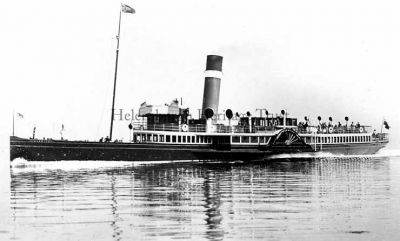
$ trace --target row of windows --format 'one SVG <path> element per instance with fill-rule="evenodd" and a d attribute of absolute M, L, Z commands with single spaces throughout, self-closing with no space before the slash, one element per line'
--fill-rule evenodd
<path fill-rule="evenodd" d="M 181 143 L 212 143 L 212 138 L 205 136 L 193 136 L 171 135 L 145 134 L 134 134 L 134 142 L 142 142 Z M 365 142 L 369 142 L 371 137 L 369 136 L 330 136 L 328 137 L 318 137 L 316 138 L 317 143 L 332 143 Z M 270 137 L 264 136 L 232 136 L 232 143 L 268 143 Z M 307 144 L 315 140 L 315 137 L 303 137 L 303 139 Z"/>
<path fill-rule="evenodd" d="M 134 142 L 158 142 L 165 143 L 163 142 L 170 143 L 212 143 L 212 138 L 204 136 L 192 136 L 170 135 L 147 134 L 146 134 L 134 134 Z M 261 137 L 255 136 L 232 136 L 232 143 L 268 143 L 270 137 L 260 136 Z"/>
<path fill-rule="evenodd" d="M 263 136 L 233 136 L 232 139 L 232 143 L 267 143 L 269 139 L 269 137 Z"/>
<path fill-rule="evenodd" d="M 369 136 L 332 136 L 328 137 L 317 137 L 317 143 L 338 143 L 355 142 L 369 142 L 371 137 Z"/>
<path fill-rule="evenodd" d="M 177 135 L 179 136 L 173 135 L 168 135 L 148 134 L 135 134 L 134 137 L 134 141 L 137 142 L 158 142 L 165 143 L 163 142 L 170 143 L 211 143 L 211 137 L 197 136 L 185 136 Z"/>

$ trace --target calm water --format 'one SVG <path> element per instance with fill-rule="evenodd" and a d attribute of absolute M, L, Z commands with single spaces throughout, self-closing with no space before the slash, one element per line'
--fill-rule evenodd
<path fill-rule="evenodd" d="M 268 160 L 249 164 L 237 163 L 170 163 L 146 165 L 134 165 L 127 163 L 114 163 L 110 164 L 90 162 L 50 163 L 45 164 L 37 163 L 23 167 L 13 167 L 8 170 L 10 176 L 0 178 L 9 182 L 9 190 L 2 192 L 2 218 L 0 229 L 0 240 L 164 240 L 168 239 L 195 240 L 379 240 L 400 240 L 400 157 L 336 158 L 325 158 Z"/>

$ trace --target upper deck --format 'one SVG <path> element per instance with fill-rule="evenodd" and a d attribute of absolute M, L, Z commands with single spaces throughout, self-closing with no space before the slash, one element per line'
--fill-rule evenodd
<path fill-rule="evenodd" d="M 293 129 L 302 136 L 326 135 L 355 134 L 379 136 L 382 140 L 386 138 L 387 134 L 385 133 L 373 134 L 371 126 L 343 126 L 339 127 L 335 126 L 328 126 L 327 128 L 323 128 L 320 126 L 310 126 L 306 127 L 296 126 L 286 126 L 280 125 L 260 126 L 234 125 L 212 124 L 208 127 L 207 124 L 176 124 L 172 123 L 160 124 L 150 124 L 143 122 L 138 123 L 133 123 L 133 128 L 134 132 L 143 131 L 177 132 L 203 133 L 224 134 L 270 134 L 272 135 L 278 131 L 286 128 Z"/>
<path fill-rule="evenodd" d="M 311 125 L 308 119 L 304 122 L 298 122 L 297 118 L 288 118 L 286 113 L 283 110 L 281 115 L 253 117 L 249 112 L 246 116 L 237 114 L 232 119 L 232 116 L 228 119 L 218 121 L 215 119 L 207 118 L 192 119 L 189 113 L 189 109 L 179 109 L 175 112 L 170 111 L 160 114 L 161 110 L 149 112 L 142 112 L 142 121 L 132 123 L 132 128 L 135 134 L 152 134 L 175 135 L 186 135 L 185 133 L 196 136 L 213 136 L 252 137 L 267 137 L 275 135 L 284 129 L 289 129 L 294 131 L 308 143 L 317 142 L 324 142 L 326 137 L 326 142 L 342 142 L 340 137 L 353 136 L 355 140 L 386 140 L 389 135 L 382 133 L 378 135 L 373 132 L 371 126 L 357 124 L 343 125 L 334 125 L 331 118 L 329 123 L 321 122 L 317 125 Z M 320 136 L 320 141 L 315 138 Z"/>
<path fill-rule="evenodd" d="M 182 124 L 174 123 L 156 123 L 145 121 L 131 123 L 134 130 L 165 131 L 180 132 L 180 131 L 187 132 L 202 132 L 225 133 L 257 133 L 274 132 L 286 128 L 290 128 L 302 134 L 332 134 L 355 133 L 372 133 L 372 129 L 371 126 L 362 125 L 354 126 L 339 126 L 329 125 L 325 126 L 321 125 L 314 126 L 292 125 L 282 125 L 282 123 L 277 123 L 275 124 L 269 123 L 262 125 L 254 123 L 250 125 L 247 123 L 229 125 L 223 124 L 190 124 L 180 123 Z"/>

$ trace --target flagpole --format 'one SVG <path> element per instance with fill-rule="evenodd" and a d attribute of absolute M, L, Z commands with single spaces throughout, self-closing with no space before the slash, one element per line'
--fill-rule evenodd
<path fill-rule="evenodd" d="M 110 132 L 109 139 L 111 142 L 112 138 L 113 127 L 114 115 L 114 111 L 115 97 L 116 87 L 117 73 L 118 65 L 119 47 L 120 31 L 121 21 L 121 17 L 122 9 L 120 5 L 120 7 L 119 22 L 117 40 L 116 56 L 115 69 L 114 79 L 113 96 L 111 114 L 111 119 Z"/>

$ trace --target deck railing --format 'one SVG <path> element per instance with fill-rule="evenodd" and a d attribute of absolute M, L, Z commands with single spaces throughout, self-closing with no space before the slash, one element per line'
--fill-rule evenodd
<path fill-rule="evenodd" d="M 379 133 L 375 134 L 372 134 L 372 140 L 375 141 L 385 141 L 389 139 L 389 134 L 387 133 Z"/>
<path fill-rule="evenodd" d="M 283 129 L 281 128 L 277 128 L 273 126 L 258 126 L 250 128 L 249 126 L 243 126 L 235 125 L 231 126 L 221 125 L 213 125 L 211 132 L 218 133 L 253 133 L 272 132 L 278 129 Z M 184 131 L 182 125 L 180 126 L 177 124 L 169 123 L 171 124 L 151 124 L 151 125 L 144 123 L 133 123 L 133 129 L 136 130 L 159 131 L 173 131 L 177 132 Z M 192 124 L 187 126 L 188 129 L 185 131 L 192 132 L 206 132 L 207 126 L 203 124 Z"/>
<path fill-rule="evenodd" d="M 345 126 L 337 127 L 331 126 L 324 128 L 319 127 L 321 126 L 315 126 L 301 127 L 289 126 L 285 128 L 292 128 L 300 134 L 335 134 L 368 133 L 372 132 L 370 126 Z M 184 126 L 172 123 L 166 124 L 157 124 L 137 123 L 133 123 L 133 130 L 162 131 L 166 131 L 181 132 L 185 131 L 192 132 L 206 132 L 207 128 L 206 124 L 192 124 Z M 215 133 L 260 133 L 273 132 L 284 128 L 283 126 L 255 126 L 251 127 L 246 125 L 234 125 L 230 126 L 219 124 L 212 126 L 210 132 Z"/>
<path fill-rule="evenodd" d="M 353 126 L 342 126 L 340 127 L 330 126 L 323 128 L 319 126 L 310 126 L 306 127 L 298 127 L 298 132 L 304 134 L 315 134 L 313 133 L 320 134 L 340 134 L 361 133 L 371 133 L 372 127 L 370 126 L 357 126 L 359 127 Z"/>

